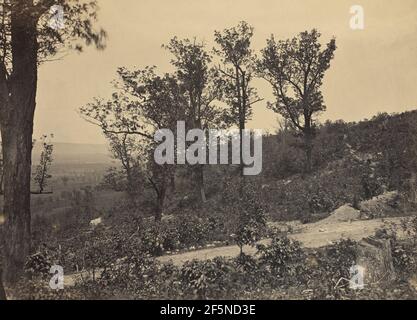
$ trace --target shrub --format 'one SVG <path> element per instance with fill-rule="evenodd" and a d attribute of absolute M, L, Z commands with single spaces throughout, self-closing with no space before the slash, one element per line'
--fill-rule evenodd
<path fill-rule="evenodd" d="M 350 279 L 350 269 L 356 262 L 357 257 L 356 250 L 357 243 L 355 241 L 348 239 L 347 240 L 343 239 L 336 243 L 318 251 L 316 255 L 317 263 L 317 268 L 310 270 L 314 280 L 312 284 L 319 292 L 321 291 L 323 295 L 329 295 L 336 298 L 339 297 L 345 286 L 336 286 L 342 279 Z"/>
<path fill-rule="evenodd" d="M 266 220 L 265 215 L 262 209 L 258 207 L 252 202 L 250 206 L 242 210 L 236 232 L 236 236 L 235 241 L 240 248 L 242 254 L 243 245 L 248 245 L 253 246 L 264 236 L 266 228 Z"/>
<path fill-rule="evenodd" d="M 308 201 L 309 211 L 312 213 L 324 213 L 329 212 L 335 208 L 336 207 L 335 202 L 335 201 L 328 192 L 324 192 L 319 190 L 314 194 L 310 195 Z"/>
<path fill-rule="evenodd" d="M 207 225 L 205 221 L 201 218 L 195 216 L 189 215 L 184 215 L 177 218 L 175 227 L 178 234 L 178 239 L 182 247 L 196 246 L 205 244 L 208 238 L 207 229 Z"/>
<path fill-rule="evenodd" d="M 159 256 L 163 253 L 164 249 L 164 239 L 160 227 L 156 225 L 152 225 L 145 229 L 141 238 L 141 241 L 142 249 L 147 253 L 154 256 Z"/>
<path fill-rule="evenodd" d="M 44 279 L 48 278 L 51 265 L 52 265 L 50 258 L 48 256 L 47 252 L 43 251 L 44 252 L 39 252 L 31 255 L 26 259 L 24 270 L 26 275 L 31 279 L 35 279 L 39 278 Z"/>
<path fill-rule="evenodd" d="M 14 288 L 11 293 L 14 299 L 21 300 L 81 300 L 86 298 L 82 291 L 77 288 L 66 288 L 63 290 L 52 290 L 48 285 L 49 281 L 30 280 L 26 280 L 18 283 Z"/>
<path fill-rule="evenodd" d="M 416 249 L 414 245 L 410 243 L 404 242 L 395 242 L 392 248 L 393 265 L 396 271 L 400 274 L 401 278 L 407 278 L 411 276 L 416 274 L 417 270 L 417 260 Z"/>
<path fill-rule="evenodd" d="M 145 296 L 151 295 L 153 291 L 151 286 L 154 286 L 158 276 L 161 275 L 160 268 L 160 264 L 156 262 L 153 258 L 145 254 L 140 250 L 132 248 L 130 252 L 126 257 L 108 265 L 97 280 L 97 286 L 106 293 L 107 296 L 116 296 L 121 294 L 124 296 L 130 296 L 139 298 Z"/>
<path fill-rule="evenodd" d="M 232 263 L 228 259 L 218 257 L 212 260 L 202 261 L 193 260 L 185 263 L 180 270 L 180 279 L 183 292 L 185 297 L 189 297 L 201 299 L 227 297 L 231 289 L 232 280 L 235 270 Z"/>
<path fill-rule="evenodd" d="M 224 213 L 230 217 L 235 224 L 234 228 L 234 239 L 236 243 L 240 248 L 241 252 L 244 245 L 254 246 L 265 234 L 266 230 L 266 214 L 259 194 L 255 189 L 254 185 L 243 180 L 236 180 L 234 181 L 228 180 L 225 185 L 225 193 L 223 198 L 224 208 L 223 206 Z"/>
<path fill-rule="evenodd" d="M 259 245 L 257 246 L 260 263 L 268 266 L 273 274 L 282 278 L 286 278 L 291 281 L 292 280 L 298 278 L 299 273 L 302 272 L 302 267 L 306 257 L 301 247 L 299 242 L 290 239 L 286 236 L 281 234 L 275 233 L 272 237 L 271 244 L 267 246 L 263 245 Z"/>

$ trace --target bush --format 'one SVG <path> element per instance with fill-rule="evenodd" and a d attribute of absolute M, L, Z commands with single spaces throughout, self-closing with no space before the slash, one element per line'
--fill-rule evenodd
<path fill-rule="evenodd" d="M 309 208 L 309 212 L 314 213 L 326 213 L 331 211 L 332 210 L 336 207 L 334 198 L 333 200 L 330 194 L 329 196 L 329 193 L 318 190 L 316 193 L 309 195 L 308 204 Z"/>
<path fill-rule="evenodd" d="M 163 234 L 160 227 L 156 225 L 151 225 L 151 226 L 145 229 L 141 238 L 141 244 L 144 251 L 145 252 L 153 256 L 161 256 L 164 251 L 164 239 Z"/>
<path fill-rule="evenodd" d="M 152 258 L 142 252 L 142 251 L 132 248 L 131 252 L 126 257 L 108 265 L 97 280 L 97 285 L 106 295 L 110 297 L 119 295 L 135 297 L 138 298 L 154 294 L 153 288 L 158 280 L 157 277 L 161 275 L 161 265 Z"/>
<path fill-rule="evenodd" d="M 178 217 L 175 223 L 175 228 L 178 233 L 178 238 L 180 243 L 182 247 L 200 246 L 206 243 L 208 239 L 208 228 L 207 221 L 205 221 L 201 218 L 195 216 L 189 215 L 184 215 L 179 217 Z"/>
<path fill-rule="evenodd" d="M 415 246 L 411 243 L 403 242 L 395 242 L 392 248 L 393 265 L 396 271 L 400 274 L 401 278 L 406 279 L 413 275 L 415 275 L 417 271 L 417 259 L 416 250 Z"/>
<path fill-rule="evenodd" d="M 40 279 L 38 278 L 44 279 L 48 278 L 50 269 L 52 265 L 50 259 L 45 251 L 43 252 L 39 252 L 29 256 L 26 261 L 24 268 L 25 274 L 31 279 Z"/>
<path fill-rule="evenodd" d="M 257 246 L 259 258 L 259 262 L 268 266 L 274 276 L 278 276 L 281 278 L 285 278 L 290 281 L 297 279 L 299 274 L 302 272 L 302 267 L 305 261 L 306 257 L 301 247 L 299 242 L 290 239 L 286 236 L 281 234 L 276 233 L 273 234 L 271 244 L 267 246 L 263 245 L 259 245 Z"/>
<path fill-rule="evenodd" d="M 235 270 L 233 265 L 228 259 L 218 257 L 212 260 L 202 261 L 193 260 L 185 263 L 180 271 L 180 275 L 181 287 L 185 297 L 201 299 L 214 299 L 228 296 L 231 289 L 232 280 Z"/>
<path fill-rule="evenodd" d="M 52 290 L 48 285 L 49 281 L 30 280 L 26 280 L 18 283 L 11 292 L 11 296 L 15 299 L 20 300 L 81 300 L 86 298 L 83 292 L 76 288 L 66 288 L 63 290 Z"/>
<path fill-rule="evenodd" d="M 357 243 L 352 240 L 349 239 L 345 240 L 341 240 L 336 243 L 318 251 L 316 254 L 316 268 L 311 268 L 310 272 L 312 281 L 311 285 L 316 288 L 317 294 L 321 298 L 328 297 L 339 298 L 342 293 L 346 294 L 346 279 L 350 279 L 350 268 L 356 264 L 357 255 L 356 254 L 356 249 Z M 341 282 L 344 279 L 343 285 L 338 286 L 337 284 Z"/>
<path fill-rule="evenodd" d="M 235 225 L 233 226 L 234 232 L 234 240 L 240 248 L 241 252 L 244 245 L 254 246 L 258 241 L 262 239 L 266 232 L 266 214 L 259 194 L 255 189 L 254 185 L 243 180 L 238 180 L 232 181 L 230 180 L 226 182 L 223 200 L 224 205 L 223 209 L 225 214 L 226 214 L 231 218 Z"/>

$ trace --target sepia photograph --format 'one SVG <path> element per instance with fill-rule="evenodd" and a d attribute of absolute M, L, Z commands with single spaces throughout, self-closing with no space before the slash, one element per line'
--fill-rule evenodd
<path fill-rule="evenodd" d="M 417 300 L 417 0 L 204 0 L 0 0 L 0 301 L 1 308 L 15 300 L 127 300 L 152 305 L 151 318 L 217 318 L 225 315 L 255 317 L 267 311 L 260 302 L 323 300 Z"/>

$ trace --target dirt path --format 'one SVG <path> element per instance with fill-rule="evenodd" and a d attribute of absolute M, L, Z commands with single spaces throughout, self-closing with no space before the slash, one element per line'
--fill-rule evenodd
<path fill-rule="evenodd" d="M 402 218 L 385 218 L 387 219 L 361 220 L 348 222 L 328 220 L 323 220 L 316 223 L 301 225 L 303 224 L 296 224 L 294 233 L 289 235 L 290 238 L 300 241 L 304 247 L 311 248 L 316 248 L 328 245 L 338 240 L 348 238 L 357 241 L 374 234 L 377 229 L 382 227 L 386 223 L 392 223 L 399 225 Z M 201 260 L 205 260 L 212 259 L 219 256 L 226 257 L 236 257 L 239 253 L 239 248 L 235 245 L 203 249 L 176 254 L 161 256 L 156 259 L 165 264 L 170 261 L 175 265 L 179 266 L 190 260 L 196 259 Z M 78 278 L 80 280 L 80 274 L 72 274 L 65 276 L 64 282 L 65 286 L 73 286 Z M 255 254 L 256 248 L 246 246 L 243 251 L 247 254 Z M 267 245 L 270 240 L 266 239 L 259 242 Z M 85 273 L 83 276 L 86 277 Z"/>
<path fill-rule="evenodd" d="M 384 225 L 384 222 L 391 222 L 396 224 L 400 223 L 401 218 L 391 218 L 387 219 L 366 220 L 347 222 L 333 222 L 331 223 L 321 222 L 299 226 L 301 228 L 295 233 L 288 236 L 291 238 L 300 241 L 304 247 L 311 248 L 316 248 L 328 245 L 338 240 L 343 239 L 361 240 L 366 237 L 373 235 L 376 230 Z M 203 260 L 212 259 L 217 256 L 230 257 L 236 257 L 239 253 L 239 248 L 235 245 L 227 246 L 214 248 L 210 248 L 187 252 L 179 254 L 162 256 L 158 258 L 159 261 L 164 262 L 172 261 L 176 265 L 181 265 L 188 260 L 196 259 Z M 247 254 L 254 254 L 257 250 L 252 247 L 245 247 L 243 251 Z M 260 243 L 269 243 L 268 239 L 260 241 Z"/>

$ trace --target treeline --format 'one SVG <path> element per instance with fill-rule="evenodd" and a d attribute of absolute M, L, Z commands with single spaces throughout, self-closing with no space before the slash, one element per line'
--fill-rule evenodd
<path fill-rule="evenodd" d="M 257 55 L 251 47 L 254 28 L 245 22 L 240 22 L 236 27 L 214 32 L 215 47 L 211 49 L 196 40 L 174 38 L 162 47 L 171 54 L 171 63 L 174 69 L 173 73 L 159 74 L 156 67 L 140 69 L 118 68 L 113 94 L 110 99 L 95 98 L 93 102 L 79 109 L 86 120 L 99 126 L 109 141 L 113 156 L 120 161 L 122 170 L 112 169 L 106 177 L 106 182 L 118 189 L 125 189 L 133 201 L 144 188 L 153 190 L 155 199 L 155 219 L 160 221 L 167 193 L 175 189 L 178 167 L 170 165 L 157 165 L 153 159 L 153 152 L 155 148 L 154 133 L 160 129 L 171 129 L 175 134 L 177 121 L 184 121 L 187 129 L 219 129 L 238 128 L 241 135 L 252 115 L 254 104 L 260 109 L 263 98 L 259 96 L 253 82 L 253 78 L 262 78 L 271 85 L 275 98 L 273 102 L 266 102 L 266 106 L 282 116 L 288 126 L 300 139 L 299 147 L 305 155 L 300 167 L 307 175 L 313 168 L 313 156 L 314 142 L 319 125 L 317 116 L 326 110 L 321 91 L 323 79 L 336 50 L 335 38 L 322 46 L 320 40 L 321 34 L 316 30 L 302 32 L 291 39 L 277 40 L 272 36 L 267 41 L 266 46 Z M 206 167 L 202 164 L 194 164 L 185 168 L 201 205 L 207 201 L 206 182 Z M 240 139 L 240 175 L 243 175 L 242 139 Z"/>

